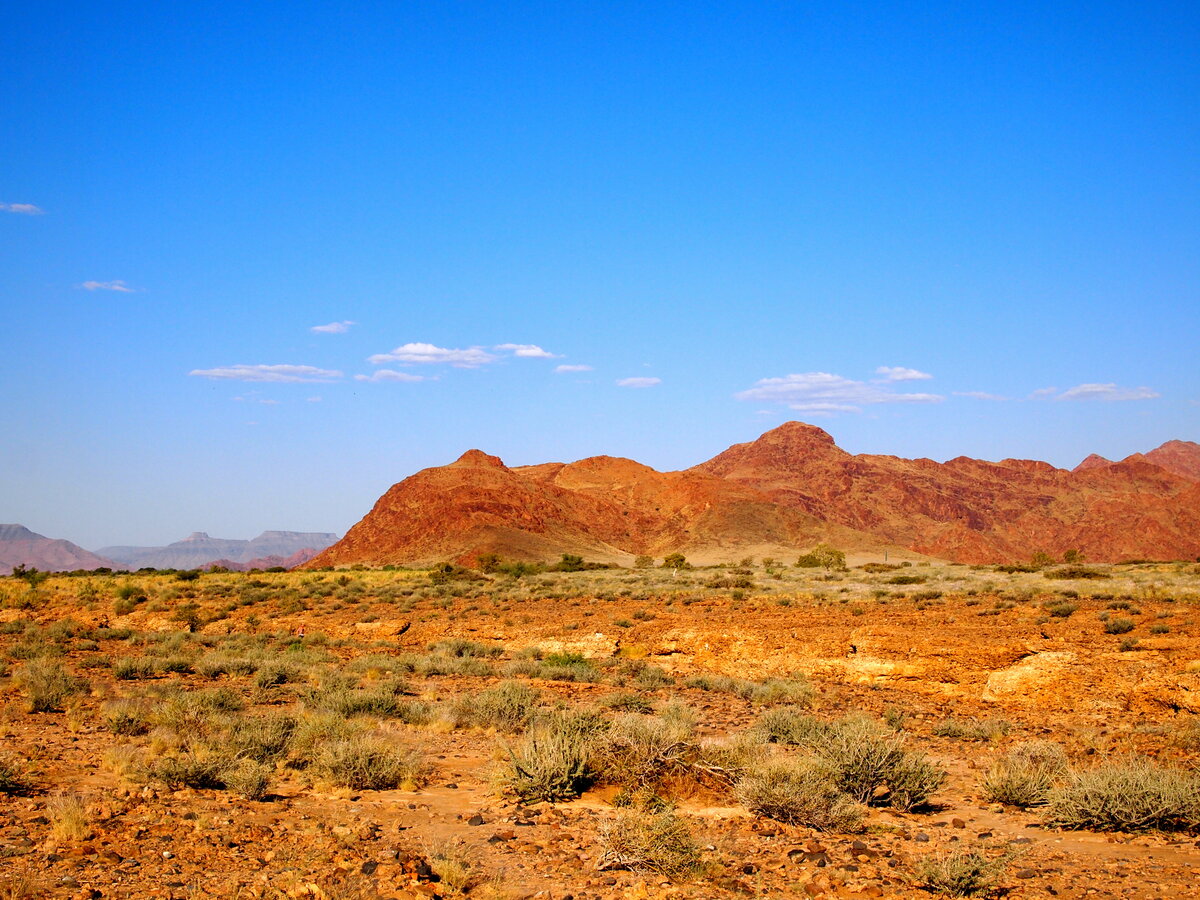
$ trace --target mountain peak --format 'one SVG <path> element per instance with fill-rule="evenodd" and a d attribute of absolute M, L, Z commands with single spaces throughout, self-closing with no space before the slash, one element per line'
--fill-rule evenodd
<path fill-rule="evenodd" d="M 24 526 L 19 524 L 0 524 L 0 541 L 32 540 L 45 539 L 42 535 L 33 532 Z"/>
<path fill-rule="evenodd" d="M 470 467 L 475 468 L 489 468 L 508 469 L 500 458 L 477 449 L 470 449 L 461 455 L 451 466 L 462 468 Z"/>
<path fill-rule="evenodd" d="M 211 539 L 208 533 L 199 531 L 190 534 L 184 541 L 207 541 Z"/>
<path fill-rule="evenodd" d="M 1106 458 L 1096 453 L 1092 453 L 1077 465 L 1072 471 L 1077 472 L 1106 467 L 1112 465 L 1113 461 Z"/>

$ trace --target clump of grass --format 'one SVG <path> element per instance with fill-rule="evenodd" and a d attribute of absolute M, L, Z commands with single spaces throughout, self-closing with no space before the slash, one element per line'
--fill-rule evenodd
<path fill-rule="evenodd" d="M 922 860 L 918 868 L 918 877 L 922 886 L 932 892 L 957 897 L 976 896 L 989 892 L 994 888 L 1006 865 L 1006 859 L 990 860 L 977 853 L 958 850 L 947 854 Z"/>
<path fill-rule="evenodd" d="M 24 689 L 28 699 L 29 712 L 46 712 L 60 710 L 67 699 L 86 690 L 88 683 L 68 673 L 59 663 L 49 663 L 42 660 L 29 660 L 16 674 L 17 683 Z"/>
<path fill-rule="evenodd" d="M 401 746 L 383 737 L 369 734 L 358 734 L 332 741 L 319 747 L 312 761 L 312 770 L 317 777 L 335 786 L 358 790 L 384 790 L 398 788 L 415 788 L 424 782 L 426 774 L 424 758 L 419 750 Z"/>
<path fill-rule="evenodd" d="M 102 711 L 106 727 L 111 732 L 118 735 L 133 736 L 142 734 L 149 730 L 150 725 L 148 704 L 143 699 L 121 699 L 105 704 Z"/>
<path fill-rule="evenodd" d="M 14 755 L 3 753 L 0 757 L 0 794 L 11 795 L 23 793 L 29 786 L 25 776 L 24 768 L 20 760 Z"/>
<path fill-rule="evenodd" d="M 228 790 L 250 801 L 262 800 L 268 793 L 272 771 L 269 766 L 249 758 L 240 758 L 225 767 L 221 774 L 221 779 Z"/>
<path fill-rule="evenodd" d="M 933 727 L 933 734 L 939 736 L 962 740 L 990 742 L 996 738 L 1006 736 L 1011 729 L 1011 723 L 1004 720 L 990 719 L 977 720 L 972 718 L 967 720 L 948 718 Z"/>
<path fill-rule="evenodd" d="M 62 841 L 77 841 L 84 840 L 91 836 L 92 830 L 89 824 L 86 803 L 79 795 L 59 793 L 50 798 L 47 804 L 47 811 L 51 824 L 51 829 L 55 837 Z"/>
<path fill-rule="evenodd" d="M 599 699 L 598 704 L 603 707 L 614 710 L 647 714 L 653 712 L 653 704 L 648 698 L 640 694 L 628 693 L 611 693 Z"/>
<path fill-rule="evenodd" d="M 717 675 L 696 675 L 685 680 L 685 686 L 708 691 L 726 692 L 761 705 L 784 703 L 795 705 L 807 705 L 813 699 L 815 692 L 810 682 L 802 675 L 794 675 L 789 678 L 770 678 L 758 682 L 750 680 Z"/>
<path fill-rule="evenodd" d="M 695 757 L 698 746 L 694 740 L 693 722 L 679 715 L 650 717 L 628 713 L 617 716 L 604 734 L 597 739 L 591 763 L 596 774 L 607 782 L 629 783 L 645 786 L 658 782 L 667 776 L 685 771 Z"/>
<path fill-rule="evenodd" d="M 819 830 L 845 832 L 859 830 L 863 814 L 862 807 L 836 786 L 836 771 L 819 757 L 774 760 L 749 774 L 737 783 L 738 800 L 751 811 L 790 824 L 804 825 Z"/>
<path fill-rule="evenodd" d="M 490 728 L 509 733 L 521 731 L 528 725 L 539 702 L 540 691 L 515 681 L 505 681 L 492 688 L 461 698 L 454 706 L 452 712 L 456 723 L 470 727 Z"/>
<path fill-rule="evenodd" d="M 111 671 L 114 678 L 120 680 L 138 680 L 152 678 L 159 673 L 161 662 L 153 657 L 122 657 L 112 664 Z"/>
<path fill-rule="evenodd" d="M 460 840 L 452 840 L 426 848 L 425 853 L 428 865 L 437 878 L 439 888 L 454 894 L 465 894 L 479 881 L 480 869 L 477 850 Z"/>
<path fill-rule="evenodd" d="M 1067 757 L 1061 746 L 1055 743 L 1046 741 L 1031 741 L 1018 744 L 996 762 L 982 783 L 985 795 L 991 801 L 1023 808 L 1027 808 L 1045 803 L 1056 781 L 1067 769 Z"/>
<path fill-rule="evenodd" d="M 755 730 L 761 734 L 766 741 L 790 746 L 814 746 L 825 737 L 830 727 L 829 723 L 812 716 L 799 707 L 789 706 L 772 709 L 764 712 L 755 725 Z"/>
<path fill-rule="evenodd" d="M 1135 623 L 1131 619 L 1123 617 L 1115 617 L 1106 621 L 1104 629 L 1105 633 L 1116 635 L 1128 633 L 1134 629 Z"/>
<path fill-rule="evenodd" d="M 640 873 L 653 873 L 671 878 L 683 878 L 694 874 L 700 867 L 700 851 L 687 826 L 671 809 L 652 814 L 641 810 L 621 810 L 614 818 L 600 827 L 601 855 L 597 865 L 600 870 L 625 869 Z"/>
<path fill-rule="evenodd" d="M 594 781 L 595 774 L 589 763 L 593 744 L 597 736 L 605 727 L 604 721 L 592 713 L 565 710 L 552 712 L 535 719 L 520 742 L 514 747 L 507 747 L 507 759 L 499 775 L 501 785 L 523 801 L 559 801 L 575 797 Z"/>
<path fill-rule="evenodd" d="M 1071 773 L 1066 782 L 1050 794 L 1048 816 L 1049 823 L 1067 828 L 1086 828 L 1111 831 L 1133 831 L 1154 829 L 1165 831 L 1188 831 L 1200 827 L 1200 777 L 1190 772 L 1158 765 L 1146 759 L 1136 757 L 1104 765 L 1091 770 Z"/>

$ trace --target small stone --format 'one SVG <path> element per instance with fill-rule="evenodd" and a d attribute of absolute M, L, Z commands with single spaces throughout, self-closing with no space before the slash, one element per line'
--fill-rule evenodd
<path fill-rule="evenodd" d="M 923 843 L 928 843 L 931 839 L 929 835 L 923 832 L 920 832 L 915 835 L 913 839 L 916 842 Z"/>
<path fill-rule="evenodd" d="M 174 854 L 170 851 L 163 851 L 161 855 L 164 859 L 168 860 L 173 858 Z"/>
<path fill-rule="evenodd" d="M 1035 870 L 1028 868 L 1023 868 L 1015 873 L 1015 877 L 1021 879 L 1028 879 L 1036 877 L 1037 874 Z"/>
<path fill-rule="evenodd" d="M 951 820 L 951 826 L 957 829 L 962 829 L 966 827 L 966 822 L 960 818 L 956 817 Z"/>
<path fill-rule="evenodd" d="M 467 821 L 468 826 L 481 826 L 485 824 L 484 816 L 478 814 L 472 815 Z"/>

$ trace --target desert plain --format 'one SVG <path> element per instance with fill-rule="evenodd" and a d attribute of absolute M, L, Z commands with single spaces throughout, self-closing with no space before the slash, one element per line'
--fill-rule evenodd
<path fill-rule="evenodd" d="M 1194 562 L 999 566 L 851 559 L 849 567 L 795 566 L 794 560 L 742 559 L 721 565 L 584 569 L 572 557 L 560 568 L 491 561 L 488 573 L 469 568 L 61 575 L 0 581 L 0 897 L 622 898 L 1003 896 L 1008 897 L 1194 897 L 1200 872 L 1200 787 L 1193 772 L 1200 755 L 1200 567 Z"/>

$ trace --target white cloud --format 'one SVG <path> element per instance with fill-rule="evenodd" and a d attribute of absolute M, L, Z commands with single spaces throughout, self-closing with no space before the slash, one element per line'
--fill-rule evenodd
<path fill-rule="evenodd" d="M 239 365 L 224 367 L 192 370 L 188 375 L 220 380 L 232 380 L 252 382 L 291 383 L 310 382 L 325 382 L 341 378 L 343 373 L 339 371 L 322 369 L 304 365 Z"/>
<path fill-rule="evenodd" d="M 314 333 L 323 334 L 341 334 L 347 332 L 349 328 L 358 323 L 348 320 L 335 322 L 324 325 L 313 326 L 309 330 Z"/>
<path fill-rule="evenodd" d="M 106 282 L 94 281 L 86 281 L 78 285 L 79 288 L 90 291 L 102 290 L 129 293 L 135 292 L 133 288 L 128 287 L 125 281 L 121 280 L 115 280 Z"/>
<path fill-rule="evenodd" d="M 593 367 L 589 365 L 579 364 L 562 364 L 555 367 L 554 373 L 576 373 L 593 371 Z"/>
<path fill-rule="evenodd" d="M 547 351 L 537 345 L 527 344 L 520 344 L 506 343 L 494 347 L 495 350 L 512 352 L 514 356 L 524 358 L 535 358 L 548 359 L 559 358 L 559 355 L 554 354 Z"/>
<path fill-rule="evenodd" d="M 1058 393 L 1058 387 L 1047 387 L 1045 388 L 1036 389 L 1030 393 L 1030 398 L 1036 398 L 1045 397 Z"/>
<path fill-rule="evenodd" d="M 317 403 L 322 402 L 322 396 L 311 396 L 306 398 L 306 402 L 313 403 Z"/>
<path fill-rule="evenodd" d="M 783 404 L 794 410 L 825 414 L 841 412 L 861 412 L 861 406 L 886 403 L 929 403 L 942 401 L 944 396 L 926 393 L 897 393 L 887 388 L 829 373 L 811 372 L 758 380 L 753 387 L 735 395 L 736 399 L 773 402 Z"/>
<path fill-rule="evenodd" d="M 881 366 L 876 369 L 876 374 L 881 376 L 877 381 L 885 383 L 918 380 L 928 380 L 934 377 L 930 374 L 906 367 L 897 367 Z"/>
<path fill-rule="evenodd" d="M 18 214 L 31 215 L 40 215 L 44 213 L 42 209 L 33 204 L 23 203 L 0 203 L 0 211 Z"/>
<path fill-rule="evenodd" d="M 1003 396 L 979 391 L 965 391 L 961 392 L 953 392 L 955 397 L 956 396 L 982 400 L 995 401 L 1003 401 L 1009 399 Z"/>
<path fill-rule="evenodd" d="M 1084 383 L 1069 389 L 1058 395 L 1053 399 L 1066 401 L 1077 400 L 1125 401 L 1152 399 L 1160 397 L 1160 393 L 1148 387 L 1142 386 L 1134 388 L 1127 388 L 1119 387 L 1114 383 Z"/>
<path fill-rule="evenodd" d="M 239 402 L 257 403 L 263 405 L 279 405 L 279 400 L 268 398 L 263 398 L 255 396 L 238 396 L 233 398 L 234 401 Z"/>
<path fill-rule="evenodd" d="M 427 343 L 407 343 L 388 353 L 374 355 L 368 358 L 369 362 L 376 365 L 387 363 L 418 364 L 446 364 L 461 368 L 473 368 L 496 361 L 496 357 L 478 346 L 462 349 L 443 348 Z"/>
<path fill-rule="evenodd" d="M 661 384 L 661 379 L 656 377 L 631 377 L 618 380 L 616 384 L 621 387 L 634 388 L 647 388 Z"/>
<path fill-rule="evenodd" d="M 354 376 L 355 380 L 366 382 L 417 382 L 424 381 L 425 377 L 397 371 L 389 369 L 381 369 L 370 375 L 358 374 Z"/>

